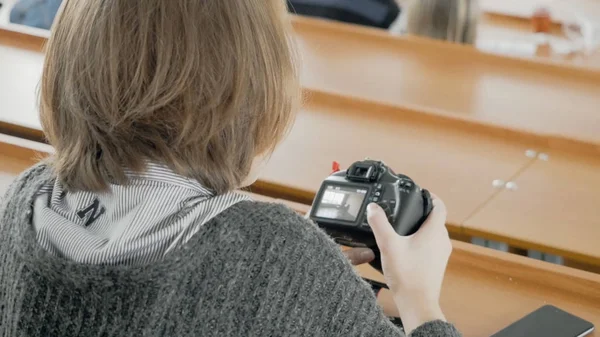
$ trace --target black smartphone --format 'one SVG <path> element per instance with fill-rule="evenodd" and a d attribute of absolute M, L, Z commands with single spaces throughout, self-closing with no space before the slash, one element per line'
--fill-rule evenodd
<path fill-rule="evenodd" d="M 595 329 L 593 324 L 551 305 L 546 305 L 529 314 L 491 337 L 546 337 L 550 336 L 555 337 L 582 337 L 591 333 Z"/>

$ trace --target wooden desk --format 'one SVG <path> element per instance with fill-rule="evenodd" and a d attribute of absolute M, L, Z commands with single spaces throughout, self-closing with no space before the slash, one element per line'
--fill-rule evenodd
<path fill-rule="evenodd" d="M 350 100 L 316 92 L 307 93 L 314 104 L 301 114 L 292 135 L 276 153 L 265 173 L 264 182 L 277 185 L 275 189 L 278 195 L 306 203 L 310 203 L 323 178 L 329 173 L 332 160 L 339 160 L 344 166 L 368 156 L 385 159 L 387 163 L 396 169 L 410 175 L 419 183 L 426 186 L 449 202 L 451 224 L 458 226 L 494 193 L 491 183 L 496 179 L 506 180 L 531 160 L 522 154 L 535 142 L 516 143 L 510 140 L 505 144 L 472 128 L 465 132 L 461 124 L 444 124 L 450 122 L 408 109 L 396 109 L 383 105 L 370 104 L 359 100 Z M 29 76 L 15 77 L 15 81 L 2 82 L 20 88 L 19 92 L 27 93 L 16 99 L 9 91 L 0 92 L 0 101 L 14 102 L 15 107 L 0 117 L 0 130 L 15 135 L 39 140 L 43 139 L 37 114 L 30 105 L 38 78 L 33 73 Z M 26 36 L 24 41 L 33 40 L 26 48 L 16 48 L 0 45 L 0 53 L 11 55 L 13 62 L 22 59 L 32 63 L 24 65 L 33 67 L 42 61 L 42 54 L 30 51 L 37 41 L 34 37 Z M 471 174 L 463 168 L 466 161 L 475 168 L 476 174 Z M 301 155 L 290 161 L 289 152 Z M 12 71 L 6 63 L 0 71 Z M 312 138 L 304 137 L 309 132 L 319 135 Z M 281 191 L 294 189 L 293 193 L 282 194 Z M 350 139 L 355 146 L 346 146 Z M 330 133 L 335 129 L 336 135 Z M 15 39 L 9 38 L 7 43 Z"/>
<path fill-rule="evenodd" d="M 299 116 L 291 133 L 275 152 L 256 186 L 258 191 L 288 199 L 309 203 L 325 177 L 330 173 L 331 164 L 335 159 L 345 168 L 354 161 L 369 157 L 383 160 L 397 171 L 411 176 L 416 182 L 437 194 L 446 202 L 449 210 L 448 227 L 455 234 L 480 237 L 507 242 L 517 247 L 558 254 L 573 260 L 600 266 L 600 246 L 596 243 L 600 233 L 600 217 L 597 211 L 597 192 L 600 188 L 600 158 L 572 153 L 568 158 L 551 151 L 549 162 L 525 156 L 526 149 L 544 150 L 524 140 L 510 140 L 490 135 L 479 130 L 450 126 L 434 118 L 427 120 L 398 109 L 390 110 L 360 102 L 350 102 L 325 95 L 313 95 Z M 492 182 L 497 179 L 517 182 L 518 190 L 513 192 L 493 189 Z"/>
<path fill-rule="evenodd" d="M 414 38 L 396 38 L 382 31 L 308 18 L 296 17 L 294 21 L 304 65 L 303 83 L 306 88 L 331 92 L 454 118 L 460 120 L 476 121 L 485 125 L 524 131 L 544 137 L 550 135 L 579 141 L 588 144 L 600 144 L 600 116 L 597 112 L 600 101 L 600 73 L 587 70 L 547 63 L 516 59 L 483 53 L 468 47 L 436 41 Z"/>
<path fill-rule="evenodd" d="M 308 103 L 299 115 L 291 133 L 275 152 L 261 177 L 261 182 L 256 186 L 259 190 L 285 198 L 310 203 L 324 178 L 330 174 L 332 161 L 338 161 L 344 169 L 355 161 L 369 157 L 382 160 L 397 171 L 409 175 L 419 184 L 440 196 L 447 204 L 449 211 L 449 225 L 458 226 L 496 192 L 491 183 L 497 179 L 507 180 L 533 160 L 524 155 L 528 147 L 519 142 L 498 139 L 475 129 L 466 131 L 458 126 L 452 127 L 434 118 L 426 119 L 399 109 L 387 109 L 365 103 L 344 100 L 331 96 L 314 94 L 308 98 Z"/>
<path fill-rule="evenodd" d="M 519 188 L 515 191 L 504 190 L 497 195 L 475 214 L 464 223 L 464 230 L 468 234 L 506 242 L 513 246 L 538 250 L 564 256 L 595 265 L 600 265 L 600 191 L 600 157 L 593 158 L 558 152 L 550 152 L 549 162 L 538 160 L 518 175 L 514 181 Z"/>
<path fill-rule="evenodd" d="M 303 59 L 303 82 L 308 92 L 328 92 L 410 110 L 414 113 L 434 115 L 461 122 L 476 124 L 493 132 L 510 130 L 533 136 L 553 145 L 568 143 L 571 147 L 600 152 L 600 114 L 596 113 L 600 102 L 600 71 L 596 73 L 573 68 L 490 55 L 467 47 L 422 39 L 410 38 L 397 39 L 383 31 L 307 18 L 295 17 L 294 22 Z M 41 51 L 43 38 L 0 30 L 0 57 L 12 60 L 3 64 L 0 75 L 8 74 L 15 81 L 3 81 L 9 86 L 0 91 L 0 102 L 8 102 L 8 117 L 0 116 L 2 120 L 14 120 L 14 113 L 20 119 L 26 113 L 28 122 L 11 123 L 39 128 L 35 109 L 35 91 L 38 85 L 43 55 L 31 51 Z M 572 102 L 578 102 L 575 109 Z"/>
<path fill-rule="evenodd" d="M 454 251 L 450 261 L 443 288 L 441 302 L 448 319 L 456 324 L 466 337 L 475 337 L 488 336 L 544 304 L 553 304 L 592 322 L 600 328 L 600 276 L 572 269 L 494 251 L 459 242 L 453 242 Z M 0 178 L 5 182 L 35 162 L 35 156 L 48 150 L 31 143 L 0 136 L 0 153 L 3 157 L 0 163 Z M 368 266 L 361 266 L 357 268 L 361 276 L 382 281 L 382 276 Z M 287 203 L 299 213 L 307 212 L 306 206 Z M 262 196 L 255 196 L 258 200 L 269 201 L 276 201 Z M 390 298 L 384 295 L 383 302 L 389 302 Z M 595 332 L 592 337 L 600 336 L 600 332 Z M 0 184 L 0 194 L 5 192 Z"/>

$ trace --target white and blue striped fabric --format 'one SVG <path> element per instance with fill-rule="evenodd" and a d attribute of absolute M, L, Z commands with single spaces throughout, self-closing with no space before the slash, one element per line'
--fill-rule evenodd
<path fill-rule="evenodd" d="M 150 163 L 144 173 L 127 172 L 130 182 L 126 185 L 110 185 L 110 192 L 105 193 L 77 192 L 67 192 L 58 181 L 44 187 L 36 199 L 34 207 L 33 222 L 39 244 L 52 254 L 80 263 L 91 264 L 119 264 L 136 265 L 149 263 L 160 259 L 166 254 L 184 244 L 199 231 L 201 226 L 231 206 L 250 197 L 234 192 L 221 195 L 215 195 L 196 181 L 178 175 L 165 166 Z"/>

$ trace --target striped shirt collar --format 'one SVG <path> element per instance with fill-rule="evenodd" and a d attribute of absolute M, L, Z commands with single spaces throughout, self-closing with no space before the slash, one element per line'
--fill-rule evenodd
<path fill-rule="evenodd" d="M 90 264 L 145 264 L 160 259 L 166 254 L 183 245 L 197 233 L 203 225 L 238 202 L 249 200 L 248 196 L 235 192 L 215 194 L 195 180 L 179 175 L 164 165 L 149 162 L 143 172 L 126 171 L 129 182 L 123 185 L 110 184 L 110 193 L 97 193 L 89 191 L 68 192 L 57 180 L 41 189 L 34 206 L 33 223 L 39 244 L 52 254 L 81 263 Z"/>
<path fill-rule="evenodd" d="M 214 192 L 204 186 L 199 182 L 197 180 L 186 177 L 175 172 L 166 165 L 147 161 L 145 171 L 139 172 L 128 169 L 125 170 L 126 176 L 134 183 L 141 180 L 146 181 L 152 181 L 163 184 L 176 185 L 188 189 L 193 190 L 203 196 L 210 197 L 214 196 Z"/>

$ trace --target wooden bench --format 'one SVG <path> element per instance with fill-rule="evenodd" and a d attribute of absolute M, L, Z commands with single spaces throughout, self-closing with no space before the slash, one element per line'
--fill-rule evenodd
<path fill-rule="evenodd" d="M 495 251 L 455 241 L 442 292 L 441 302 L 448 319 L 456 324 L 466 337 L 488 336 L 544 304 L 553 304 L 600 326 L 600 275 L 598 275 Z M 18 173 L 36 162 L 38 157 L 51 150 L 46 146 L 0 135 L 0 194 L 4 193 L 5 187 Z M 356 267 L 361 276 L 383 282 L 383 276 L 367 265 Z M 302 214 L 307 211 L 307 206 L 286 202 L 286 204 Z M 380 297 L 381 304 L 390 303 L 391 297 L 385 291 Z M 283 202 L 254 194 L 256 200 L 271 202 Z M 590 336 L 600 336 L 600 333 L 596 332 Z"/>

